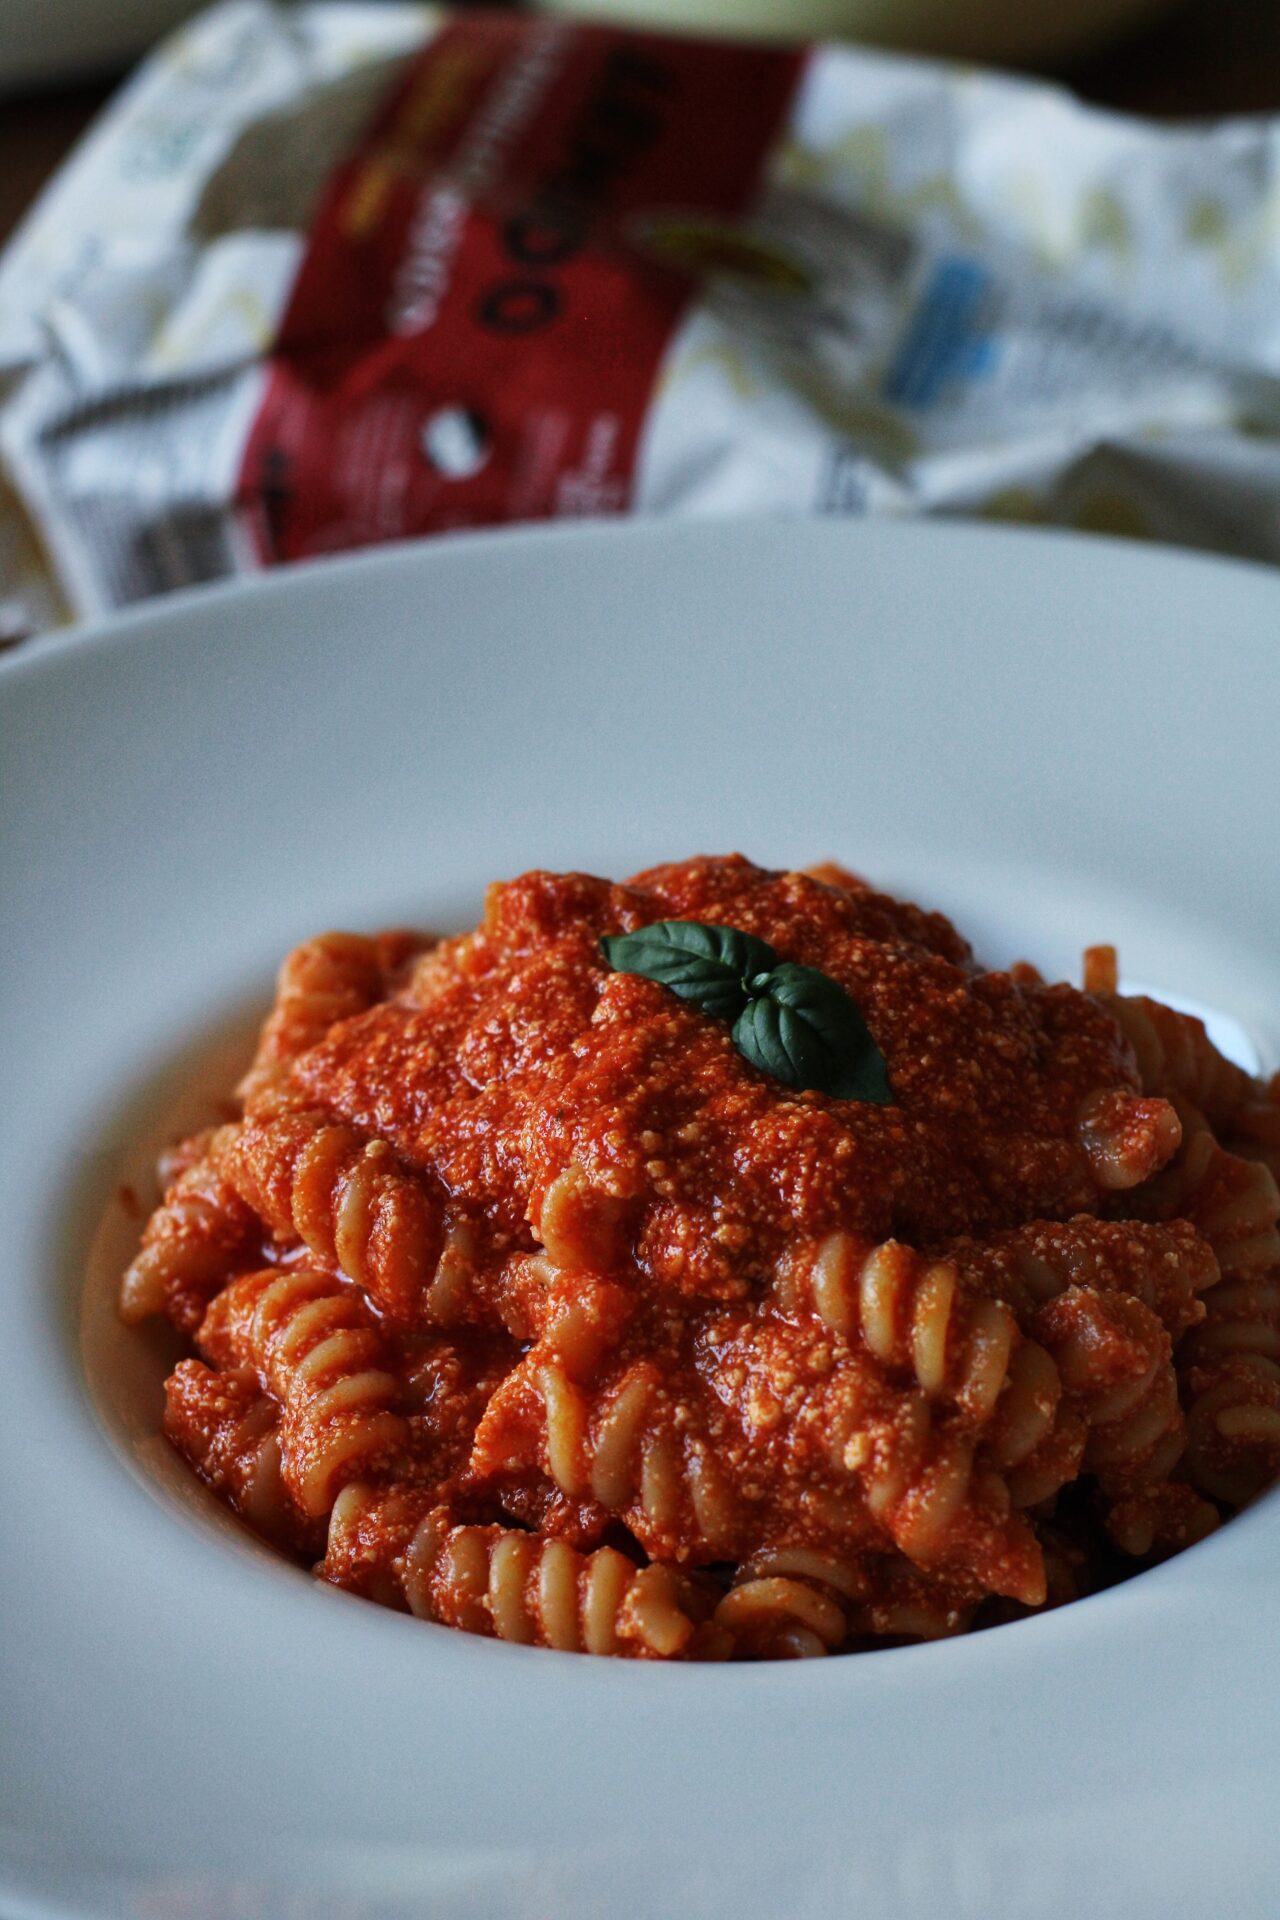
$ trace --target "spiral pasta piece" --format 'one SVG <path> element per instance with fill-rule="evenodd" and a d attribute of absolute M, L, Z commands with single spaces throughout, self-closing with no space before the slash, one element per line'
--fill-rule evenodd
<path fill-rule="evenodd" d="M 385 1344 L 358 1295 L 323 1273 L 301 1268 L 272 1268 L 243 1276 L 226 1287 L 207 1312 L 198 1337 L 202 1349 L 219 1365 L 254 1369 L 262 1385 L 283 1404 L 280 1434 L 283 1476 L 289 1491 L 308 1516 L 327 1514 L 344 1482 L 394 1459 L 408 1445 L 407 1423 L 395 1408 L 401 1385 L 389 1367 Z"/>
<path fill-rule="evenodd" d="M 1239 1354 L 1210 1368 L 1192 1371 L 1192 1401 L 1188 1415 L 1187 1472 L 1194 1486 L 1232 1508 L 1245 1505 L 1280 1477 L 1280 1365 L 1261 1354 Z"/>
<path fill-rule="evenodd" d="M 1133 1050 L 1144 1092 L 1167 1097 L 1180 1096 L 1192 1102 L 1219 1131 L 1253 1095 L 1255 1085 L 1247 1072 L 1220 1052 L 1209 1038 L 1203 1021 L 1144 995 L 1121 995 L 1106 983 L 1105 972 L 1095 964 L 1091 977 L 1100 984 L 1091 988 L 1116 1021 Z M 1090 986 L 1091 970 L 1086 956 L 1086 987 Z"/>
<path fill-rule="evenodd" d="M 1206 1296 L 1206 1318 L 1185 1335 L 1177 1349 L 1177 1360 L 1180 1370 L 1186 1371 L 1240 1356 L 1260 1356 L 1280 1364 L 1280 1268 L 1258 1275 L 1250 1275 L 1223 1281 Z"/>
<path fill-rule="evenodd" d="M 713 1623 L 731 1637 L 735 1653 L 746 1658 L 803 1658 L 824 1655 L 838 1649 L 848 1635 L 846 1613 L 835 1597 L 813 1581 L 776 1573 L 748 1573 L 741 1575 L 716 1609 Z"/>
<path fill-rule="evenodd" d="M 1163 1560 L 1213 1533 L 1220 1523 L 1218 1508 L 1186 1481 L 1171 1480 L 1129 1493 L 1107 1504 L 1104 1522 L 1109 1536 L 1124 1553 L 1136 1559 Z"/>
<path fill-rule="evenodd" d="M 1098 1187 L 1105 1193 L 1124 1191 L 1142 1184 L 1168 1162 L 1181 1141 L 1181 1124 L 1175 1107 L 1163 1097 L 1136 1095 L 1122 1088 L 1097 1092 L 1084 1103 L 1078 1121 L 1078 1138 Z"/>
<path fill-rule="evenodd" d="M 1147 1217 L 1168 1218 L 1177 1215 L 1191 1223 L 1212 1249 L 1224 1278 L 1264 1272 L 1280 1264 L 1280 1187 L 1264 1161 L 1247 1159 L 1224 1149 L 1196 1111 L 1184 1107 L 1185 1129 L 1184 1146 L 1173 1163 L 1131 1198 L 1135 1210 Z"/>
<path fill-rule="evenodd" d="M 871 1554 L 853 1560 L 834 1558 L 800 1546 L 762 1548 L 740 1567 L 730 1589 L 715 1610 L 713 1625 L 730 1636 L 732 1658 L 810 1658 L 856 1646 L 940 1639 L 962 1632 L 972 1621 L 982 1597 L 980 1589 L 926 1575 L 903 1557 Z"/>
<path fill-rule="evenodd" d="M 1176 1357 L 1189 1400 L 1188 1470 L 1195 1486 L 1230 1505 L 1244 1504 L 1280 1475 L 1280 1270 L 1226 1280 L 1207 1297 L 1207 1319 L 1182 1341 Z"/>
<path fill-rule="evenodd" d="M 732 1485 L 687 1404 L 675 1406 L 658 1367 L 647 1361 L 625 1366 L 602 1384 L 588 1388 L 573 1379 L 561 1358 L 539 1346 L 495 1393 L 479 1426 L 471 1457 L 472 1471 L 480 1481 L 535 1467 L 573 1500 L 589 1501 L 622 1518 L 653 1557 L 703 1562 L 730 1556 L 740 1520 Z"/>
<path fill-rule="evenodd" d="M 870 1246 L 838 1231 L 814 1246 L 795 1249 L 784 1263 L 775 1294 L 784 1312 L 808 1306 L 826 1326 L 847 1339 L 858 1338 L 881 1365 L 913 1376 L 926 1395 L 958 1405 L 978 1423 L 990 1418 L 1005 1383 L 1018 1330 L 1013 1314 L 999 1301 L 976 1296 L 963 1287 L 955 1262 L 949 1258 L 927 1259 L 899 1241 Z"/>
<path fill-rule="evenodd" d="M 572 1272 L 608 1271 L 617 1265 L 624 1252 L 623 1230 L 628 1208 L 627 1202 L 596 1187 L 580 1163 L 573 1161 L 552 1180 L 534 1210 L 533 1225 L 550 1261 L 557 1269 Z"/>
<path fill-rule="evenodd" d="M 1100 1220 L 1086 1214 L 1067 1221 L 1036 1221 L 981 1242 L 969 1240 L 955 1244 L 951 1253 L 966 1281 L 1006 1302 L 1028 1329 L 1039 1309 L 1073 1286 L 1131 1295 L 1152 1310 L 1174 1340 L 1205 1317 L 1204 1296 L 1219 1283 L 1220 1271 L 1212 1250 L 1191 1223 L 1176 1220 L 1167 1224 Z"/>
<path fill-rule="evenodd" d="M 972 1576 L 991 1590 L 1036 1605 L 1045 1594 L 1042 1558 L 1032 1530 L 1013 1506 L 1007 1482 L 995 1471 L 976 1468 L 974 1437 L 946 1422 L 934 1426 L 926 1400 L 911 1396 L 890 1428 L 865 1428 L 845 1441 L 841 1454 L 861 1477 L 867 1508 L 901 1552 L 920 1568 Z"/>
<path fill-rule="evenodd" d="M 1054 1364 L 1042 1346 L 1024 1336 L 1009 1305 L 973 1287 L 955 1257 L 927 1258 L 896 1241 L 869 1248 L 838 1232 L 812 1248 L 796 1250 L 785 1263 L 774 1291 L 785 1312 L 809 1308 L 833 1331 L 858 1341 L 886 1370 L 913 1377 L 927 1399 L 956 1407 L 975 1440 L 981 1432 L 984 1459 L 1000 1471 L 1015 1506 L 1031 1505 L 1048 1497 L 1075 1474 L 1084 1442 L 1079 1423 L 1060 1419 L 1061 1387 Z"/>
<path fill-rule="evenodd" d="M 1107 1493 L 1120 1493 L 1165 1479 L 1182 1453 L 1187 1438 L 1172 1362 L 1172 1345 L 1166 1327 L 1151 1309 L 1127 1294 L 1074 1286 L 1044 1307 L 1036 1317 L 1036 1332 L 1056 1362 L 1065 1389 L 1082 1412 L 1089 1428 L 1083 1463 Z"/>
<path fill-rule="evenodd" d="M 379 1139 L 368 1141 L 350 1127 L 330 1124 L 323 1115 L 311 1111 L 246 1121 L 233 1137 L 226 1159 L 228 1174 L 237 1191 L 283 1241 L 300 1240 L 312 1255 L 356 1281 L 392 1320 L 405 1324 L 421 1312 L 443 1256 L 459 1258 L 457 1244 L 445 1241 L 442 1197 L 401 1167 L 390 1145 Z"/>
<path fill-rule="evenodd" d="M 1276 1073 L 1261 1091 L 1234 1112 L 1229 1133 L 1225 1142 L 1227 1148 L 1245 1158 L 1261 1161 L 1280 1184 L 1280 1073 Z"/>
<path fill-rule="evenodd" d="M 507 1330 L 519 1339 L 538 1344 L 543 1352 L 561 1362 L 573 1380 L 588 1380 L 617 1348 L 634 1311 L 634 1295 L 624 1286 L 599 1274 L 559 1268 L 544 1253 L 514 1255 L 505 1265 L 496 1293 Z"/>
<path fill-rule="evenodd" d="M 362 1013 L 385 996 L 390 971 L 419 944 L 412 936 L 395 934 L 373 937 L 329 931 L 301 944 L 287 956 L 279 972 L 274 1004 L 262 1031 L 253 1062 L 236 1091 L 248 1111 L 254 1111 L 286 1078 L 294 1060 L 324 1039 L 334 1024 Z"/>
<path fill-rule="evenodd" d="M 973 1622 L 983 1596 L 971 1582 L 948 1580 L 924 1573 L 904 1559 L 874 1561 L 868 1571 L 868 1594 L 850 1608 L 850 1631 L 853 1642 L 866 1645 L 940 1640 L 964 1632 Z M 1052 1560 L 1045 1554 L 1046 1578 L 1051 1576 Z M 1047 1596 L 1052 1604 L 1052 1585 Z"/>
<path fill-rule="evenodd" d="M 375 1570 L 414 1616 L 484 1636 L 566 1651 L 670 1659 L 689 1652 L 695 1629 L 681 1581 L 673 1569 L 655 1564 L 642 1569 L 607 1545 L 584 1555 L 563 1541 L 492 1524 L 461 1524 L 448 1506 L 432 1502 L 424 1495 L 353 1484 L 340 1495 L 331 1517 L 328 1552 L 320 1570 L 332 1582 L 367 1592 Z"/>
<path fill-rule="evenodd" d="M 140 1248 L 123 1277 L 119 1306 L 122 1318 L 131 1325 L 160 1312 L 182 1331 L 190 1334 L 198 1325 L 208 1302 L 237 1268 L 252 1259 L 261 1239 L 261 1227 L 250 1207 L 238 1195 L 221 1171 L 221 1157 L 235 1130 L 229 1127 L 210 1132 L 200 1149 L 169 1186 L 160 1207 L 149 1217 Z"/>
<path fill-rule="evenodd" d="M 248 1370 L 213 1371 L 194 1358 L 181 1361 L 166 1383 L 164 1432 L 207 1484 L 224 1497 L 261 1536 L 291 1552 L 315 1553 L 323 1536 L 293 1501 L 283 1481 L 278 1403 L 262 1391 L 255 1373 Z"/>
<path fill-rule="evenodd" d="M 842 1560 L 802 1546 L 763 1548 L 738 1567 L 729 1591 L 718 1604 L 713 1618 L 718 1629 L 729 1634 L 735 1656 L 751 1658 L 808 1658 L 836 1651 L 848 1637 L 849 1616 L 854 1604 L 865 1597 L 870 1584 L 858 1560 Z"/>
<path fill-rule="evenodd" d="M 907 1370 L 897 1377 L 859 1341 L 848 1342 L 806 1316 L 794 1321 L 728 1311 L 711 1318 L 699 1343 L 698 1368 L 741 1439 L 729 1451 L 744 1464 L 741 1493 L 803 1474 L 810 1499 L 829 1498 L 839 1519 L 834 1523 L 847 1549 L 896 1547 L 912 1562 L 946 1576 L 953 1574 L 1035 1602 L 1043 1596 L 1043 1566 L 1032 1528 L 1014 1508 L 1006 1478 L 982 1451 L 983 1429 L 958 1406 L 930 1398 Z M 786 1523 L 786 1491 L 772 1520 L 756 1518 L 761 1527 Z"/>
<path fill-rule="evenodd" d="M 983 1457 L 1000 1473 L 1013 1507 L 1026 1510 L 1048 1501 L 1079 1473 L 1087 1436 L 1087 1425 L 1064 1386 L 1054 1354 L 1037 1339 L 1022 1338 L 1017 1346 L 995 1416 L 983 1440 Z"/>

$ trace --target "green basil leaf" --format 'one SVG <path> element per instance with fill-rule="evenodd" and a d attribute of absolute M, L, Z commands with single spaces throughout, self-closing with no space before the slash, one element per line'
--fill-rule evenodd
<path fill-rule="evenodd" d="M 842 987 L 818 970 L 793 963 L 782 963 L 765 976 L 751 980 L 753 993 L 732 1028 L 735 1046 L 751 1064 L 791 1087 L 820 1091 L 836 1098 L 891 1105 L 893 1098 L 886 1065 L 867 1028 L 861 1012 Z"/>
<path fill-rule="evenodd" d="M 733 1021 L 734 1046 L 750 1063 L 790 1087 L 820 1091 L 837 1098 L 891 1104 L 893 1097 L 885 1062 L 870 1035 L 858 1007 L 837 983 L 817 969 L 780 961 L 768 943 L 732 927 L 689 921 L 668 921 L 600 940 L 601 951 L 611 968 L 651 978 L 712 1017 Z"/>
<path fill-rule="evenodd" d="M 705 924 L 694 921 L 666 921 L 630 933 L 606 937 L 599 942 L 607 962 L 617 971 L 639 974 L 658 982 L 711 1016 L 733 1020 L 748 1000 L 747 979 L 775 966 L 778 956 L 767 943 L 731 927 Z"/>

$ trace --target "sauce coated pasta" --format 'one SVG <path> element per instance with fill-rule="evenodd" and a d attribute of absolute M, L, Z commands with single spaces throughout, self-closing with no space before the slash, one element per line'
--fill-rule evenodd
<path fill-rule="evenodd" d="M 1215 1051 L 1200 1022 L 1148 999 L 1121 997 L 1109 948 L 1087 952 L 1083 989 L 980 968 L 953 926 L 834 867 L 778 874 L 735 856 L 661 866 L 624 883 L 537 871 L 491 889 L 482 926 L 458 939 L 326 934 L 290 955 L 233 1119 L 180 1145 L 120 1296 L 127 1321 L 163 1313 L 191 1344 L 168 1381 L 165 1433 L 204 1481 L 261 1535 L 335 1585 L 432 1622 L 528 1645 L 653 1659 L 802 1657 L 945 1636 L 1062 1603 L 1195 1542 L 1280 1475 L 1280 1078 L 1261 1085 Z"/>

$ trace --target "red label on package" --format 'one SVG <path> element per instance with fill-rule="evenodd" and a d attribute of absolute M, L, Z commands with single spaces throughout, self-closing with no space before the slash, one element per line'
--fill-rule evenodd
<path fill-rule="evenodd" d="M 802 54 L 481 14 L 449 23 L 406 69 L 364 137 L 327 186 L 270 363 L 267 386 L 247 442 L 237 494 L 264 564 L 428 532 L 561 515 L 618 512 L 628 507 L 640 432 L 663 352 L 696 287 L 695 270 L 734 242 L 723 224 L 746 208 L 798 81 Z"/>

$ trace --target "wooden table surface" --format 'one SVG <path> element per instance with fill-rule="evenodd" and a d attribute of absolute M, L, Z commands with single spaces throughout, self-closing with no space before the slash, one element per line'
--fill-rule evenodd
<path fill-rule="evenodd" d="M 1089 101 L 1128 111 L 1165 117 L 1212 116 L 1236 112 L 1280 112 L 1280 3 L 1276 0 L 1186 0 L 1156 26 L 1060 75 Z M 0 243 L 111 92 L 110 80 L 40 95 L 0 100 Z"/>

